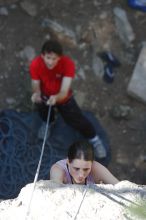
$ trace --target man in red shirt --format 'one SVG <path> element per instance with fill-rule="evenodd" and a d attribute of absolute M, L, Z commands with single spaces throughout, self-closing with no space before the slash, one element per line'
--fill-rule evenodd
<path fill-rule="evenodd" d="M 92 143 L 95 151 L 95 156 L 98 158 L 102 158 L 106 157 L 106 153 L 105 149 L 94 128 L 90 121 L 84 116 L 81 110 L 77 104 L 73 96 L 71 88 L 71 84 L 73 79 L 75 75 L 75 65 L 73 61 L 69 57 L 64 55 L 63 52 L 62 47 L 59 42 L 51 40 L 47 40 L 42 47 L 41 54 L 32 60 L 30 67 L 30 73 L 32 81 L 32 89 L 33 93 L 31 98 L 32 102 L 37 104 L 40 115 L 45 122 L 47 119 L 48 109 L 48 105 L 53 105 L 51 106 L 56 107 L 67 124 L 78 130 L 78 131 Z M 46 101 L 46 103 L 43 102 L 44 98 Z"/>

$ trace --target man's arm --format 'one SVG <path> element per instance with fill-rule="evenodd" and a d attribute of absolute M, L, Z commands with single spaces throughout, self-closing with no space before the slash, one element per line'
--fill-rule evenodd
<path fill-rule="evenodd" d="M 41 93 L 40 84 L 40 80 L 33 80 L 31 81 L 32 85 L 32 94 L 31 99 L 33 103 L 37 103 L 41 102 Z"/>
<path fill-rule="evenodd" d="M 58 102 L 59 102 L 66 98 L 66 97 L 68 93 L 70 88 L 71 88 L 72 78 L 73 77 L 63 77 L 63 78 L 60 91 L 58 94 L 50 96 L 49 100 L 48 100 L 47 104 L 54 105 Z"/>

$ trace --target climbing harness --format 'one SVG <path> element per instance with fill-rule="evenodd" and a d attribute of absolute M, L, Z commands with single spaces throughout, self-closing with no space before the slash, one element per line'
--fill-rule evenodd
<path fill-rule="evenodd" d="M 30 198 L 28 205 L 27 212 L 26 211 L 26 216 L 25 220 L 27 220 L 29 216 L 30 212 L 30 208 L 33 196 L 34 191 L 36 186 L 36 184 L 38 177 L 40 169 L 41 164 L 44 151 L 44 149 L 46 141 L 47 135 L 49 124 L 50 117 L 51 113 L 51 105 L 49 105 L 47 120 L 47 121 L 44 137 L 42 147 L 41 153 L 39 161 L 36 172 L 33 184 L 33 186 Z"/>

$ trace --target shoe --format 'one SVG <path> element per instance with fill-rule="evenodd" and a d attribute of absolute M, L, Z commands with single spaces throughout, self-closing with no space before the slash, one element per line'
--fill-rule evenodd
<path fill-rule="evenodd" d="M 128 0 L 128 5 L 136 9 L 138 9 L 144 12 L 146 12 L 146 1 L 142 0 Z"/>
<path fill-rule="evenodd" d="M 39 127 L 38 136 L 39 139 L 44 139 L 46 128 L 46 124 L 47 126 L 46 122 L 43 122 L 40 128 Z M 49 135 L 49 130 L 48 128 L 47 135 L 47 139 Z"/>
<path fill-rule="evenodd" d="M 111 65 L 107 64 L 108 65 L 105 65 L 104 69 L 104 73 L 103 77 L 104 81 L 106 81 L 108 83 L 112 83 L 114 81 L 114 77 L 115 75 L 113 71 L 113 69 Z"/>
<path fill-rule="evenodd" d="M 103 51 L 105 52 L 102 52 L 98 54 L 100 58 L 104 60 L 106 62 L 114 67 L 119 67 L 121 64 L 119 60 L 110 52 L 109 52 Z"/>
<path fill-rule="evenodd" d="M 94 141 L 91 141 L 92 144 L 94 149 L 95 158 L 99 158 L 100 159 L 105 158 L 107 154 L 106 155 L 106 151 L 102 142 L 99 137 Z"/>

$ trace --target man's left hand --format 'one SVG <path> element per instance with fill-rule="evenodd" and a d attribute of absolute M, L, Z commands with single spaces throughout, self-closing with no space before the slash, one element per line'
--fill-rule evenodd
<path fill-rule="evenodd" d="M 49 105 L 55 105 L 57 101 L 57 95 L 54 95 L 50 96 L 51 97 L 47 100 L 46 104 Z"/>

